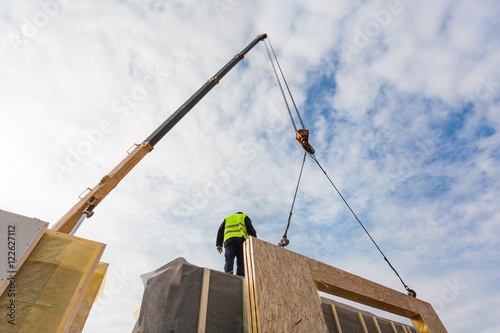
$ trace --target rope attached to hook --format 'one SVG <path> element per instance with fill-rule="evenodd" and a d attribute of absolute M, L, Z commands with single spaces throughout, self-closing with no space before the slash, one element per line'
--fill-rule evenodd
<path fill-rule="evenodd" d="M 289 240 L 287 238 L 287 233 L 289 228 L 293 210 L 299 186 L 301 179 L 302 174 L 307 153 L 305 151 L 300 172 L 294 195 L 290 212 L 286 229 L 282 239 L 278 244 L 279 246 L 284 247 L 288 245 L 289 244 Z"/>

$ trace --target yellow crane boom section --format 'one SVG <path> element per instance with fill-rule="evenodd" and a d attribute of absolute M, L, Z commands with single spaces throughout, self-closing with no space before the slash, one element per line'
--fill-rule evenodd
<path fill-rule="evenodd" d="M 98 205 L 139 162 L 145 155 L 153 150 L 153 147 L 147 142 L 143 142 L 135 147 L 133 151 L 128 154 L 108 175 L 104 176 L 98 184 L 88 193 L 73 207 L 50 229 L 67 234 L 71 232 L 83 214 L 87 214 L 87 217 L 91 217 L 93 208 Z"/>
<path fill-rule="evenodd" d="M 74 234 L 85 218 L 92 216 L 93 210 L 118 184 L 143 157 L 152 150 L 156 143 L 166 134 L 221 80 L 244 56 L 248 52 L 259 42 L 268 37 L 265 33 L 256 37 L 247 47 L 237 54 L 210 79 L 180 107 L 143 142 L 136 146 L 134 150 L 93 188 L 50 229 L 67 234 Z"/>

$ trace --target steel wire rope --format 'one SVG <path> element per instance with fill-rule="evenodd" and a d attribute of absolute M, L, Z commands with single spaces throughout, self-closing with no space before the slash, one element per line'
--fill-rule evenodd
<path fill-rule="evenodd" d="M 396 270 L 392 265 L 383 252 L 377 244 L 363 224 L 352 209 L 346 200 L 325 171 L 315 156 L 311 154 L 309 154 L 323 172 L 331 184 L 339 195 L 350 211 L 366 233 L 376 247 L 390 267 L 395 273 L 407 291 L 410 296 L 416 297 L 416 292 L 408 287 L 402 279 L 399 274 Z"/>
<path fill-rule="evenodd" d="M 293 126 L 296 132 L 297 128 L 291 112 L 290 108 L 283 89 L 282 85 L 275 67 L 275 65 L 272 59 L 271 54 L 269 50 L 269 48 L 265 42 L 264 41 L 268 55 L 270 61 L 275 75 L 277 81 L 287 109 L 289 115 Z"/>
<path fill-rule="evenodd" d="M 282 239 L 278 245 L 282 246 L 283 247 L 287 246 L 289 244 L 289 240 L 287 238 L 287 234 L 290 224 L 293 210 L 296 199 L 301 178 L 303 171 L 304 166 L 307 153 L 308 152 L 304 152 L 304 155 L 299 175 L 298 180 L 295 191 L 288 220 L 287 226 Z"/>
<path fill-rule="evenodd" d="M 303 129 L 304 128 L 304 124 L 297 108 L 283 72 L 280 65 L 273 48 L 268 37 L 267 41 L 269 44 L 269 48 L 266 42 L 264 43 L 266 47 L 267 53 L 270 61 L 277 81 L 289 115 L 293 126 L 297 133 L 297 128 L 291 112 L 289 104 L 287 99 L 280 79 L 279 78 L 271 53 L 269 49 L 271 49 L 273 55 L 280 72 L 282 79 L 284 82 L 295 109 L 295 110 Z M 294 206 L 302 174 L 307 152 L 304 152 L 304 155 L 299 176 L 295 191 L 288 220 L 287 226 L 282 239 L 278 245 L 284 247 L 288 245 L 289 241 L 287 238 L 287 234 L 290 224 Z"/>
<path fill-rule="evenodd" d="M 284 82 L 296 112 L 303 129 L 305 129 L 305 127 L 297 107 L 292 94 L 289 87 L 276 55 L 273 48 L 269 38 L 268 37 L 267 42 L 268 42 L 272 52 L 274 56 L 274 58 L 279 69 Z"/>
<path fill-rule="evenodd" d="M 362 228 L 376 247 L 390 267 L 395 273 L 407 291 L 409 295 L 416 298 L 416 292 L 407 286 L 397 271 L 392 265 L 383 252 L 362 223 L 328 175 L 314 155 L 315 154 L 308 153 L 317 164 L 341 198 Z M 294 120 L 280 80 L 279 79 L 277 72 L 268 47 L 266 43 L 264 43 L 276 77 L 292 123 L 296 132 L 297 128 Z M 301 178 L 306 155 L 307 151 L 306 150 L 304 157 L 295 193 L 292 204 L 287 226 L 282 240 L 278 245 L 283 247 L 289 244 L 289 241 L 286 237 L 289 226 L 296 197 Z M 303 128 L 305 127 L 286 80 L 285 77 L 270 41 L 269 38 L 267 40 L 274 56 L 276 62 L 293 104 L 298 117 Z"/>

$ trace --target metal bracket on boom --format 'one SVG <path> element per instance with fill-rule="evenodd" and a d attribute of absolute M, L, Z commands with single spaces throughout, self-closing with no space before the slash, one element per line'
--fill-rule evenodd
<path fill-rule="evenodd" d="M 52 230 L 68 234 L 75 233 L 78 226 L 82 223 L 84 219 L 92 216 L 94 208 L 100 203 L 137 164 L 146 154 L 152 151 L 154 146 L 214 87 L 218 84 L 221 79 L 257 44 L 266 38 L 266 33 L 258 36 L 245 48 L 233 58 L 224 66 L 183 104 L 173 113 L 154 131 L 140 144 L 136 145 L 132 152 L 126 152 L 129 154 L 121 162 L 92 189 L 51 228 Z"/>
<path fill-rule="evenodd" d="M 261 41 L 262 41 L 267 38 L 267 34 L 262 34 L 258 36 L 255 38 L 258 39 Z"/>
<path fill-rule="evenodd" d="M 99 200 L 95 200 L 97 199 L 93 196 L 88 202 L 83 211 L 84 212 L 82 213 L 87 215 L 87 218 L 89 218 L 94 214 L 93 210 L 98 203 Z"/>
<path fill-rule="evenodd" d="M 213 77 L 207 81 L 209 82 L 213 82 L 215 86 L 216 85 L 221 81 L 215 76 Z"/>
<path fill-rule="evenodd" d="M 311 154 L 313 154 L 316 152 L 315 151 L 312 146 L 308 143 L 309 130 L 303 129 L 299 129 L 301 130 L 297 130 L 296 135 L 296 139 L 299 144 L 305 149 L 305 151 Z"/>

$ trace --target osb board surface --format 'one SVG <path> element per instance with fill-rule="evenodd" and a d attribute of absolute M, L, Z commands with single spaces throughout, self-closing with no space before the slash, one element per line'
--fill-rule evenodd
<path fill-rule="evenodd" d="M 412 297 L 376 283 L 312 259 L 308 259 L 308 264 L 320 290 L 354 301 L 407 317 L 412 317 L 418 314 L 418 300 Z"/>
<path fill-rule="evenodd" d="M 319 333 L 328 331 L 322 312 L 321 305 L 318 293 L 305 258 L 292 252 L 261 241 L 255 242 L 255 238 L 249 238 L 253 252 L 253 270 L 252 274 L 256 303 L 258 311 L 260 332 L 264 333 L 285 332 L 302 332 L 307 333 L 314 332 Z"/>
<path fill-rule="evenodd" d="M 441 333 L 447 332 L 444 326 L 430 304 L 426 302 L 365 279 L 312 259 L 307 258 L 307 263 L 314 278 L 320 290 L 354 301 L 412 319 L 415 326 L 422 333 L 426 332 Z"/>
<path fill-rule="evenodd" d="M 415 327 L 421 332 L 425 333 L 429 332 L 436 333 L 446 333 L 447 331 L 439 318 L 434 310 L 430 304 L 422 301 L 419 305 L 419 314 L 416 318 L 412 318 L 412 321 Z"/>
<path fill-rule="evenodd" d="M 416 329 L 421 333 L 446 333 L 447 331 L 430 304 L 415 298 L 333 267 L 257 239 L 250 237 L 245 244 L 245 254 L 249 263 L 248 282 L 248 291 L 251 303 L 254 298 L 256 304 L 255 309 L 259 329 L 258 332 L 327 332 L 327 328 L 322 315 L 318 318 L 321 311 L 321 306 L 317 292 L 319 290 L 377 308 L 411 318 Z"/>

